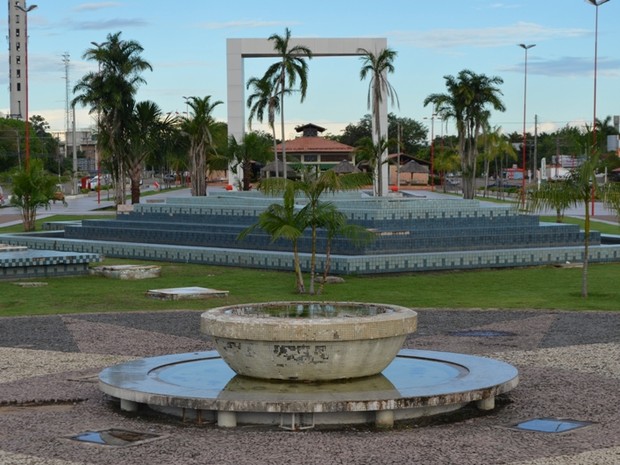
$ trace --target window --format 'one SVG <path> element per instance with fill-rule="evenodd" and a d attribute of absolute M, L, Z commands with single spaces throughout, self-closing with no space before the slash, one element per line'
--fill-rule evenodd
<path fill-rule="evenodd" d="M 19 93 L 21 90 L 21 83 L 17 83 L 16 85 L 16 89 Z"/>
<path fill-rule="evenodd" d="M 18 27 L 15 31 L 16 37 L 20 37 L 20 30 Z"/>
<path fill-rule="evenodd" d="M 21 15 L 17 14 L 15 16 L 15 22 L 18 23 L 20 22 L 20 16 Z"/>
<path fill-rule="evenodd" d="M 18 55 L 16 57 L 16 64 L 21 64 L 21 57 L 22 56 Z"/>
<path fill-rule="evenodd" d="M 16 71 L 16 76 L 17 78 L 21 78 L 21 69 L 18 68 Z"/>
<path fill-rule="evenodd" d="M 16 42 L 16 51 L 20 51 L 21 46 L 20 43 L 21 42 Z"/>

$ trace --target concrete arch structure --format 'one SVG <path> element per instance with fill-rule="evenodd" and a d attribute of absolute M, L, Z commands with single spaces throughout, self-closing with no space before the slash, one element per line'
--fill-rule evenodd
<path fill-rule="evenodd" d="M 228 114 L 227 119 L 229 136 L 233 136 L 240 141 L 245 131 L 245 91 L 244 58 L 253 58 L 276 57 L 279 56 L 274 52 L 273 43 L 266 39 L 227 39 L 227 102 Z M 377 53 L 383 49 L 387 48 L 387 38 L 298 38 L 291 40 L 291 46 L 302 44 L 310 49 L 315 57 L 360 56 L 359 49 L 365 49 Z M 381 137 L 387 139 L 387 103 L 385 98 L 380 105 Z M 238 175 L 229 170 L 229 183 L 237 186 Z M 381 167 L 384 180 L 388 179 L 388 164 L 381 163 Z M 387 193 L 387 183 L 384 181 L 383 196 Z M 375 137 L 375 132 L 373 127 L 373 137 Z"/>

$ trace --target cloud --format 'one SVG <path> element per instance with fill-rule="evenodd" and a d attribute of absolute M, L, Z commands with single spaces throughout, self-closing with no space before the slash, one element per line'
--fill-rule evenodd
<path fill-rule="evenodd" d="M 267 27 L 279 27 L 299 24 L 295 22 L 269 21 L 255 20 L 239 20 L 241 21 L 217 22 L 200 23 L 198 27 L 211 30 L 222 29 L 251 29 Z"/>
<path fill-rule="evenodd" d="M 128 27 L 144 27 L 148 26 L 148 22 L 142 19 L 120 18 L 116 18 L 103 21 L 72 21 L 66 26 L 70 29 L 79 30 L 111 30 L 122 29 Z"/>
<path fill-rule="evenodd" d="M 553 77 L 569 77 L 588 76 L 593 74 L 593 57 L 582 57 L 564 56 L 556 59 L 545 60 L 533 57 L 528 62 L 528 74 L 532 74 Z M 615 58 L 599 57 L 597 63 L 598 73 L 602 75 L 613 76 L 620 76 L 620 59 Z M 501 68 L 500 71 L 514 72 L 523 73 L 523 63 Z"/>
<path fill-rule="evenodd" d="M 466 47 L 499 47 L 507 45 L 513 45 L 522 41 L 524 36 L 533 42 L 554 39 L 562 39 L 580 37 L 592 34 L 590 30 L 575 28 L 548 28 L 535 23 L 519 22 L 513 25 L 499 27 L 468 29 L 435 29 L 421 32 L 411 31 L 395 31 L 390 34 L 396 42 L 407 44 L 420 48 L 441 49 L 446 49 Z"/>
<path fill-rule="evenodd" d="M 108 8 L 113 8 L 123 5 L 119 2 L 99 2 L 95 3 L 84 3 L 77 6 L 72 9 L 77 12 L 88 11 L 95 11 Z"/>

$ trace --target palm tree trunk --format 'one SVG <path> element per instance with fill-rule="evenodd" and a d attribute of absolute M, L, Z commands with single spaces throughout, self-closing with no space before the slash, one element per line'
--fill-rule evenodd
<path fill-rule="evenodd" d="M 283 177 L 286 181 L 287 177 L 287 169 L 286 146 L 285 134 L 284 117 L 284 99 L 285 77 L 285 69 L 283 64 L 282 74 L 281 89 L 280 105 L 281 127 L 281 133 L 282 137 L 281 144 L 282 150 L 283 172 Z M 277 159 L 276 164 L 277 166 Z"/>
<path fill-rule="evenodd" d="M 583 298 L 588 298 L 588 281 L 587 279 L 588 275 L 589 253 L 590 231 L 590 218 L 588 206 L 588 199 L 586 198 L 584 202 L 585 210 L 584 233 L 585 233 L 584 244 L 584 254 L 582 274 L 582 290 L 581 294 Z"/>
<path fill-rule="evenodd" d="M 296 278 L 296 284 L 297 292 L 301 294 L 305 293 L 305 288 L 303 279 L 303 275 L 301 269 L 299 255 L 298 250 L 297 239 L 293 243 L 293 248 L 294 266 Z"/>
<path fill-rule="evenodd" d="M 314 282 L 315 278 L 316 258 L 316 227 L 313 223 L 311 230 L 311 252 L 310 273 L 309 294 L 314 295 L 315 290 L 315 286 Z"/>

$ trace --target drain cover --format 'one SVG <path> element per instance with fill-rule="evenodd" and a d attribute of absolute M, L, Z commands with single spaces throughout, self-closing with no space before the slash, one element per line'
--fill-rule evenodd
<path fill-rule="evenodd" d="M 121 447 L 138 444 L 160 438 L 161 436 L 149 433 L 139 432 L 120 429 L 106 429 L 108 430 L 94 431 L 87 431 L 70 437 L 70 439 L 82 442 L 91 443 L 109 446 Z"/>
<path fill-rule="evenodd" d="M 563 420 L 551 418 L 538 418 L 522 422 L 512 427 L 515 429 L 538 432 L 553 433 L 560 433 L 587 426 L 593 423 L 588 422 L 573 420 Z"/>
<path fill-rule="evenodd" d="M 501 337 L 516 336 L 516 334 L 511 332 L 506 331 L 486 330 L 465 330 L 461 331 L 453 331 L 448 334 L 452 336 L 467 337 Z"/>

